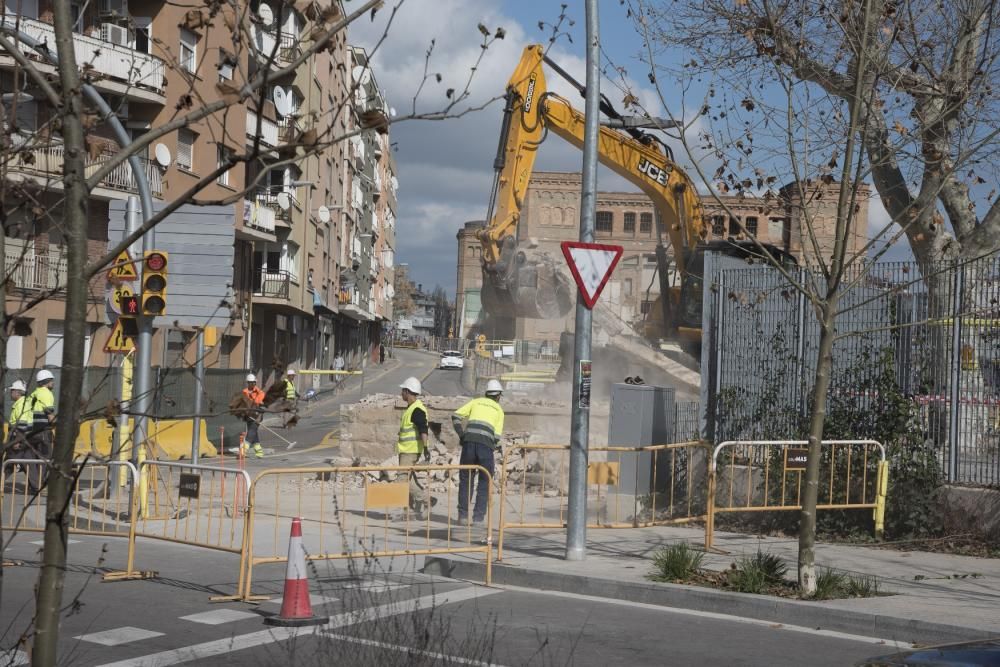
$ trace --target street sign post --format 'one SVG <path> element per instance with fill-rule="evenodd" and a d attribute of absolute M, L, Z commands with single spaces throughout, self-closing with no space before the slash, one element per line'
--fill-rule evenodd
<path fill-rule="evenodd" d="M 585 304 L 588 309 L 592 309 L 607 283 L 623 253 L 623 246 L 568 241 L 561 243 L 562 251 Z"/>

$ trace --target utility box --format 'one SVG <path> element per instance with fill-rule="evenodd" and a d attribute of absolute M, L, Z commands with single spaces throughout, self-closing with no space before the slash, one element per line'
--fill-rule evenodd
<path fill-rule="evenodd" d="M 671 388 L 645 385 L 613 384 L 611 390 L 608 443 L 612 446 L 635 447 L 668 444 L 672 442 L 675 430 L 675 389 Z M 651 452 L 621 453 L 620 459 L 612 451 L 608 460 L 620 460 L 619 481 L 618 493 L 640 496 L 652 492 L 654 456 Z M 670 456 L 661 455 L 655 459 L 659 468 L 656 477 L 658 487 L 666 487 L 669 483 Z"/>

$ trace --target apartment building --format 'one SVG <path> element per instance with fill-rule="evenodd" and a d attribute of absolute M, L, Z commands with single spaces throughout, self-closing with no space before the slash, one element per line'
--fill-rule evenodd
<path fill-rule="evenodd" d="M 329 368 L 336 348 L 358 349 L 378 326 L 366 328 L 363 337 L 351 313 L 340 312 L 351 264 L 344 250 L 367 233 L 366 299 L 357 301 L 372 322 L 391 316 L 391 295 L 386 297 L 385 280 L 391 286 L 397 184 L 392 156 L 380 162 L 390 146 L 387 126 L 365 131 L 371 158 L 362 172 L 371 180 L 357 206 L 351 194 L 357 177 L 354 143 L 331 140 L 374 125 L 386 105 L 366 62 L 360 62 L 344 33 L 336 36 L 329 48 L 311 55 L 293 71 L 277 76 L 309 45 L 313 22 L 287 5 L 254 2 L 238 11 L 226 4 L 213 13 L 202 3 L 153 0 L 96 0 L 74 4 L 76 56 L 86 75 L 134 137 L 227 94 L 265 69 L 272 78 L 259 96 L 231 106 L 158 139 L 140 158 L 155 200 L 161 204 L 185 197 L 200 181 L 208 181 L 196 199 L 230 209 L 234 238 L 230 322 L 206 360 L 209 367 L 249 368 L 266 376 L 275 365 Z M 8 312 L 20 312 L 6 355 L 11 367 L 57 366 L 61 362 L 62 302 L 56 297 L 24 309 L 39 292 L 66 284 L 64 253 L 58 227 L 62 161 L 61 142 L 48 108 L 9 55 L 0 53 L 0 80 L 4 93 L 5 125 L 25 146 L 4 156 L 2 187 L 6 240 L 5 267 L 16 279 L 8 294 Z M 127 164 L 121 164 L 92 193 L 89 207 L 91 256 L 103 255 L 108 246 L 109 202 L 136 194 L 135 178 Z M 47 44 L 54 44 L 50 0 L 5 0 L 4 22 Z M 193 362 L 193 327 L 169 325 L 155 330 L 153 364 L 169 366 Z M 91 285 L 89 365 L 108 366 L 115 360 L 102 350 L 109 333 L 103 276 Z M 88 169 L 94 169 L 118 148 L 108 125 L 88 119 Z M 27 47 L 23 49 L 45 73 L 55 69 Z M 354 84 L 363 79 L 369 84 L 363 97 L 352 94 Z M 235 158 L 251 157 L 218 174 L 212 174 Z"/>
<path fill-rule="evenodd" d="M 809 183 L 803 189 L 789 183 L 771 200 L 727 196 L 723 198 L 732 216 L 711 199 L 702 200 L 709 240 L 740 237 L 741 225 L 763 242 L 772 244 L 794 255 L 803 263 L 814 263 L 815 254 L 807 242 L 806 221 L 813 225 L 821 252 L 831 253 L 839 186 L 835 184 Z M 601 297 L 602 304 L 625 322 L 636 323 L 644 318 L 659 295 L 656 255 L 656 211 L 651 200 L 640 192 L 598 192 L 595 222 L 595 242 L 623 245 L 624 253 Z M 520 238 L 537 240 L 539 250 L 548 252 L 562 262 L 560 243 L 566 240 L 578 240 L 581 181 L 579 172 L 535 172 L 530 179 L 518 232 Z M 480 265 L 476 223 L 466 223 L 458 234 L 458 292 L 465 300 L 464 312 L 470 313 L 470 302 L 476 304 L 481 286 L 481 272 L 471 268 Z M 498 336 L 539 341 L 557 341 L 562 331 L 573 331 L 574 315 L 572 310 L 565 317 L 548 320 L 517 318 L 513 329 Z M 868 189 L 864 186 L 858 193 L 862 205 L 856 217 L 855 233 L 849 238 L 849 252 L 861 251 L 866 237 Z M 459 326 L 466 336 L 475 332 L 475 319 L 465 316 Z M 668 268 L 668 284 L 678 284 L 678 276 Z M 673 250 L 665 238 L 668 260 L 672 264 Z"/>

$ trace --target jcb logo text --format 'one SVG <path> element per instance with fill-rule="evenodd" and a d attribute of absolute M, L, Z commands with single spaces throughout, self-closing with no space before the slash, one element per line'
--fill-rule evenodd
<path fill-rule="evenodd" d="M 643 158 L 639 162 L 637 169 L 640 173 L 645 175 L 655 182 L 662 185 L 666 185 L 668 177 L 670 172 L 669 168 L 663 169 Z"/>

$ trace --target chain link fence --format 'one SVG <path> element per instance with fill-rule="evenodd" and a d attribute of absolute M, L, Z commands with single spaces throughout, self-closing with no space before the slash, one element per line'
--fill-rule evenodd
<path fill-rule="evenodd" d="M 875 264 L 848 272 L 836 319 L 831 382 L 828 398 L 831 409 L 850 409 L 861 418 L 852 424 L 854 438 L 876 437 L 879 419 L 890 401 L 906 401 L 927 448 L 935 454 L 949 482 L 1000 486 L 1000 257 L 994 255 L 973 261 L 936 266 L 922 272 L 916 262 Z M 729 268 L 722 264 L 706 292 L 707 350 L 703 357 L 707 433 L 714 441 L 803 437 L 816 365 L 820 331 L 814 306 L 776 270 L 762 266 Z M 822 279 L 802 269 L 795 278 L 805 283 Z"/>

